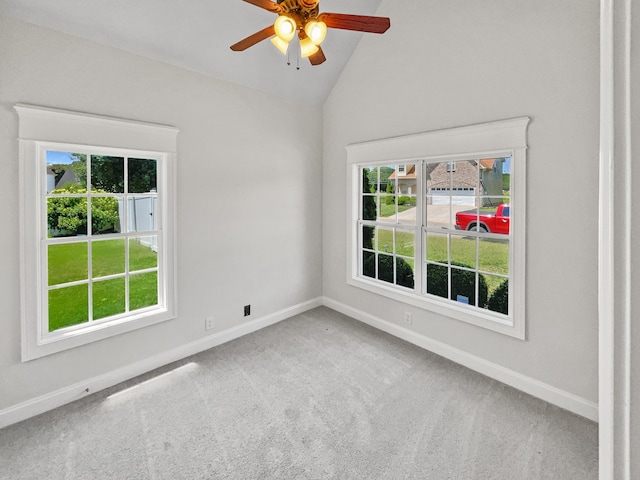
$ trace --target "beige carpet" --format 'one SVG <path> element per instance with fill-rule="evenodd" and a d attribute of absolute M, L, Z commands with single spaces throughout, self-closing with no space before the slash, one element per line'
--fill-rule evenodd
<path fill-rule="evenodd" d="M 0 430 L 0 479 L 33 479 L 419 479 L 582 480 L 597 479 L 597 424 L 545 403 L 330 310 L 319 308 L 27 421 Z"/>

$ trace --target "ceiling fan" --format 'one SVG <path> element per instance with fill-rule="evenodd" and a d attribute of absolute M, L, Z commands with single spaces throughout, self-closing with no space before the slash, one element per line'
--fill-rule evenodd
<path fill-rule="evenodd" d="M 387 31 L 390 26 L 390 19 L 385 17 L 368 16 L 333 13 L 319 13 L 319 0 L 242 0 L 278 15 L 273 25 L 267 27 L 243 39 L 230 47 L 234 51 L 242 51 L 268 38 L 285 56 L 290 43 L 297 33 L 299 40 L 301 57 L 308 57 L 312 65 L 322 64 L 326 59 L 320 45 L 325 38 L 328 28 L 340 29 L 381 34 Z"/>

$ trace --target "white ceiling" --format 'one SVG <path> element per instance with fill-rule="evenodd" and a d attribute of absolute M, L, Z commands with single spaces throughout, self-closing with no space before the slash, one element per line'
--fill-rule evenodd
<path fill-rule="evenodd" d="M 286 58 L 267 39 L 243 52 L 232 52 L 229 46 L 274 22 L 275 14 L 239 0 L 0 0 L 0 12 L 28 22 L 43 26 L 235 83 L 268 92 L 317 104 L 324 102 L 363 34 L 349 31 L 330 29 L 323 46 L 327 61 L 313 68 L 305 58 L 300 60 L 300 71 L 296 70 L 296 55 L 291 55 L 292 64 L 288 67 Z M 320 11 L 366 15 L 375 15 L 381 0 L 321 0 Z"/>

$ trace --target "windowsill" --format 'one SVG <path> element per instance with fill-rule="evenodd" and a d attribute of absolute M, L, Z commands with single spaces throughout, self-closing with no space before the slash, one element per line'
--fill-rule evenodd
<path fill-rule="evenodd" d="M 28 361 L 105 339 L 110 337 L 167 321 L 176 318 L 175 314 L 164 308 L 156 308 L 152 310 L 110 321 L 98 322 L 94 325 L 76 329 L 64 329 L 43 335 L 35 342 L 25 347 L 22 356 L 22 361 Z"/>

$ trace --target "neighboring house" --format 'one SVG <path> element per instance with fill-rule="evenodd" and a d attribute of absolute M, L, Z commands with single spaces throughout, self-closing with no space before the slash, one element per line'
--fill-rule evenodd
<path fill-rule="evenodd" d="M 504 158 L 490 158 L 490 159 L 444 162 L 432 164 L 431 169 L 427 171 L 427 183 L 426 187 L 432 204 L 448 204 L 450 198 L 453 205 L 463 205 L 476 206 L 476 196 L 503 196 L 503 172 Z M 485 198 L 482 206 L 492 205 L 503 202 L 502 200 Z M 478 178 L 481 191 L 478 193 Z"/>
<path fill-rule="evenodd" d="M 444 162 L 431 164 L 427 173 L 427 190 L 430 196 L 431 204 L 449 204 L 449 197 L 454 205 L 463 205 L 476 206 L 476 196 L 503 196 L 503 172 L 504 158 L 490 158 L 478 160 Z M 389 181 L 397 181 L 397 192 L 401 195 L 416 195 L 417 181 L 415 165 L 408 164 L 399 166 L 389 177 Z M 482 206 L 494 205 L 502 200 L 485 198 Z M 479 178 L 481 191 L 477 193 L 478 183 Z"/>
<path fill-rule="evenodd" d="M 70 168 L 66 168 L 64 172 L 56 183 L 56 178 L 58 175 L 52 168 L 48 167 L 47 170 L 47 193 L 50 193 L 52 190 L 61 188 L 66 185 L 70 183 L 78 183 L 78 177 Z"/>
<path fill-rule="evenodd" d="M 57 189 L 61 188 L 68 184 L 73 184 L 78 183 L 78 178 L 71 168 L 66 168 L 64 173 L 54 187 Z"/>
<path fill-rule="evenodd" d="M 416 185 L 417 181 L 415 169 L 415 165 L 407 164 L 409 165 L 399 165 L 397 169 L 389 177 L 389 181 L 394 181 L 397 177 L 397 192 L 401 195 L 416 195 Z"/>

